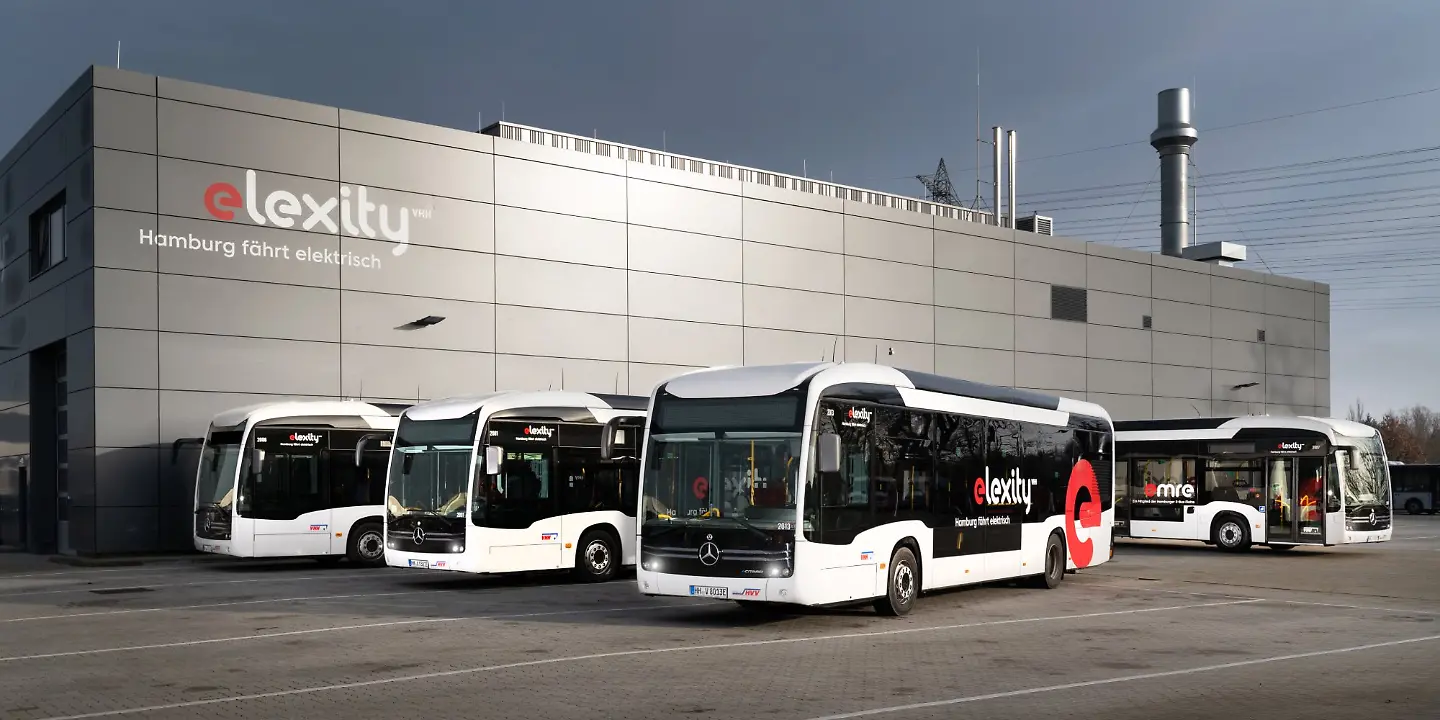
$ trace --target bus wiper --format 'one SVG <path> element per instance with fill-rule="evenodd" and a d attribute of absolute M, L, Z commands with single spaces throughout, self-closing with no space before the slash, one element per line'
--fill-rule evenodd
<path fill-rule="evenodd" d="M 741 515 L 733 515 L 726 518 L 734 521 L 743 528 L 756 534 L 768 541 L 772 536 L 753 524 Z"/>

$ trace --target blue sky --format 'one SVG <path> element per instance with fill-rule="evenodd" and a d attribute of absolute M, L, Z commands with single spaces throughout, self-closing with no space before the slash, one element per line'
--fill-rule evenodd
<path fill-rule="evenodd" d="M 1440 261 L 1428 259 L 1440 194 L 1440 75 L 1440 47 L 1431 37 L 1440 23 L 1440 3 L 1403 0 L 1362 4 L 1305 0 L 1131 1 L 944 0 L 659 2 L 478 2 L 328 0 L 201 3 L 182 0 L 5 0 L 0 13 L 0 146 L 8 148 L 88 64 L 114 64 L 116 40 L 122 41 L 121 65 L 129 69 L 467 129 L 500 118 L 534 125 L 776 170 L 909 194 L 924 192 L 912 176 L 930 172 L 943 155 L 962 199 L 974 195 L 975 57 L 982 54 L 982 123 L 1018 131 L 1020 211 L 1054 215 L 1058 233 L 1138 248 L 1158 248 L 1156 156 L 1145 140 L 1154 126 L 1157 91 L 1189 85 L 1196 90 L 1198 241 L 1235 240 L 1251 246 L 1250 267 L 1332 283 L 1332 413 L 1339 415 L 1358 397 L 1372 410 L 1422 403 L 1440 408 L 1440 381 L 1428 367 L 1440 357 Z M 1310 111 L 1424 91 L 1430 92 L 1321 112 Z M 1297 164 L 1373 155 L 1346 163 Z"/>

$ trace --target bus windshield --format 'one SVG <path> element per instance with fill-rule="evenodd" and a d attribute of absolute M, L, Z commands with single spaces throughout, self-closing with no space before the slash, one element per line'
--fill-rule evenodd
<path fill-rule="evenodd" d="M 413 420 L 407 417 L 401 419 L 392 445 L 393 451 L 387 482 L 387 513 L 392 517 L 411 515 L 437 515 L 454 518 L 463 518 L 467 507 L 467 488 L 475 439 L 476 416 L 472 414 L 463 418 L 438 420 Z"/>
<path fill-rule="evenodd" d="M 647 453 L 642 502 L 645 521 L 672 524 L 727 522 L 772 529 L 789 529 L 795 518 L 801 435 L 798 418 L 799 396 L 756 398 L 692 400 L 667 398 L 657 403 Z"/>
<path fill-rule="evenodd" d="M 211 431 L 202 451 L 196 489 L 196 501 L 198 507 L 229 507 L 234 497 L 235 480 L 241 455 L 243 431 Z"/>
<path fill-rule="evenodd" d="M 1380 438 L 1358 438 L 1347 454 L 1343 488 L 1346 506 L 1352 509 L 1368 506 L 1388 506 L 1391 497 L 1388 467 L 1384 457 Z"/>

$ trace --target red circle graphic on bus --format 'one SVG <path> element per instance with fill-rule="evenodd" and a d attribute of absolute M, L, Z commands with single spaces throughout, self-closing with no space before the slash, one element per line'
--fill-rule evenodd
<path fill-rule="evenodd" d="M 709 486 L 707 478 L 701 476 L 696 479 L 692 486 L 692 490 L 696 498 L 703 500 L 708 496 L 708 490 Z"/>
<path fill-rule="evenodd" d="M 1100 496 L 1097 479 L 1092 466 L 1087 460 L 1080 460 L 1072 468 L 1067 487 L 1066 500 L 1065 533 L 1069 553 L 1077 568 L 1088 567 L 1094 557 L 1094 541 L 1090 539 L 1080 540 L 1077 527 L 1096 528 L 1100 526 L 1101 515 Z M 1079 502 L 1079 494 L 1082 489 L 1088 493 L 1089 499 L 1084 502 Z"/>
<path fill-rule="evenodd" d="M 976 478 L 973 492 L 976 505 L 980 505 L 984 504 L 985 488 L 986 483 L 984 478 Z"/>
<path fill-rule="evenodd" d="M 1146 484 L 1144 488 L 1145 497 L 1152 498 L 1156 496 L 1158 492 L 1158 485 L 1152 482 Z"/>

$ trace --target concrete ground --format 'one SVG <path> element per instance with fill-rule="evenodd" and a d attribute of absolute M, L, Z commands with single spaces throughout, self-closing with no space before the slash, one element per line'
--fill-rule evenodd
<path fill-rule="evenodd" d="M 131 716 L 145 718 L 543 718 L 894 718 L 1026 717 L 1154 720 L 1158 718 L 1432 718 L 1440 699 L 1440 516 L 1401 517 L 1390 544 L 1276 553 L 1262 548 L 1231 556 L 1202 545 L 1122 543 L 1112 563 L 1067 578 L 1054 592 L 997 585 L 927 596 L 906 619 L 884 619 L 866 609 L 757 616 L 726 603 L 641 597 L 629 576 L 603 586 L 573 585 L 562 577 L 476 578 L 386 568 L 367 570 L 305 562 L 270 563 L 156 562 L 132 567 L 76 568 L 0 554 L 0 719 Z"/>

